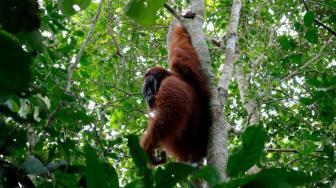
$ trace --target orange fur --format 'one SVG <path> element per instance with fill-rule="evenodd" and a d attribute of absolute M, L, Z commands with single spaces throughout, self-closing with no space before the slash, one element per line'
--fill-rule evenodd
<path fill-rule="evenodd" d="M 155 158 L 153 154 L 155 148 L 162 147 L 171 155 L 180 161 L 193 162 L 197 162 L 206 156 L 207 143 L 208 139 L 208 130 L 211 124 L 211 119 L 209 107 L 210 93 L 206 84 L 205 78 L 202 72 L 200 62 L 196 52 L 192 46 L 190 38 L 188 34 L 184 28 L 178 26 L 174 28 L 172 39 L 169 46 L 170 72 L 162 68 L 156 67 L 151 69 L 146 73 L 145 78 L 151 74 L 160 82 L 158 91 L 155 96 L 155 101 L 153 107 L 149 109 L 155 111 L 155 117 L 150 117 L 146 132 L 141 139 L 141 145 L 153 160 Z"/>

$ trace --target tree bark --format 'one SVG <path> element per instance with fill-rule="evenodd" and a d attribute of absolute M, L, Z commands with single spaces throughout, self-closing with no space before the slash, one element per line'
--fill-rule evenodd
<path fill-rule="evenodd" d="M 211 70 L 211 62 L 210 55 L 203 30 L 204 4 L 204 0 L 191 0 L 191 11 L 196 14 L 195 18 L 192 20 L 183 20 L 183 25 L 187 30 L 191 38 L 192 44 L 196 51 L 200 59 L 203 71 L 207 80 L 208 85 L 212 95 L 210 106 L 212 114 L 213 121 L 210 133 L 208 145 L 207 158 L 208 163 L 216 167 L 220 173 L 222 178 L 226 181 L 227 177 L 225 172 L 228 155 L 226 143 L 227 143 L 227 127 L 224 118 L 223 113 L 223 109 L 219 99 L 218 89 L 214 81 L 214 76 Z"/>
<path fill-rule="evenodd" d="M 223 180 L 227 181 L 226 169 L 228 154 L 227 148 L 228 130 L 229 127 L 224 117 L 224 107 L 227 97 L 229 82 L 232 76 L 233 66 L 235 59 L 235 51 L 237 39 L 237 31 L 241 8 L 242 4 L 241 0 L 233 0 L 229 30 L 227 36 L 225 55 L 225 63 L 220 82 L 217 86 L 214 80 L 214 76 L 211 70 L 211 61 L 208 47 L 206 43 L 206 39 L 203 30 L 204 4 L 204 0 L 191 0 L 191 11 L 196 14 L 195 18 L 193 20 L 185 19 L 181 20 L 182 24 L 187 30 L 191 38 L 192 44 L 196 51 L 200 59 L 203 72 L 205 75 L 212 96 L 210 104 L 212 115 L 212 125 L 210 129 L 207 156 L 207 162 L 217 168 Z M 169 43 L 169 36 L 168 41 Z"/>

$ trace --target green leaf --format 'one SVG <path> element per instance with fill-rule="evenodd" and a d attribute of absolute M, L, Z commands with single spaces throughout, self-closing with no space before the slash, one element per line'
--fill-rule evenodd
<path fill-rule="evenodd" d="M 26 45 L 30 46 L 30 48 L 40 53 L 45 52 L 45 47 L 43 43 L 43 37 L 39 31 L 37 30 L 29 32 L 22 32 L 17 34 L 17 36 L 20 40 L 20 41 Z"/>
<path fill-rule="evenodd" d="M 74 14 L 78 12 L 74 9 L 75 4 L 76 5 L 80 8 L 80 12 L 81 11 L 88 7 L 91 2 L 91 0 L 57 0 L 57 3 L 59 8 L 65 16 L 70 16 Z"/>
<path fill-rule="evenodd" d="M 291 55 L 289 58 L 292 63 L 296 64 L 300 64 L 302 61 L 303 55 L 301 54 L 293 54 L 295 55 Z"/>
<path fill-rule="evenodd" d="M 25 161 L 22 165 L 22 167 L 25 171 L 27 174 L 38 175 L 39 175 L 43 174 L 48 173 L 48 169 L 43 165 L 41 161 L 34 157 L 31 157 Z"/>
<path fill-rule="evenodd" d="M 139 188 L 145 187 L 141 184 L 143 183 L 138 179 L 135 179 L 137 180 L 134 180 L 126 185 L 125 188 L 138 188 L 141 187 Z"/>
<path fill-rule="evenodd" d="M 190 165 L 182 163 L 176 163 L 172 162 L 167 164 L 164 169 L 158 169 L 158 170 L 155 174 L 155 181 L 156 179 L 155 187 L 158 188 L 168 188 L 173 187 L 177 184 L 176 183 L 180 182 L 184 180 L 196 170 L 196 168 Z"/>
<path fill-rule="evenodd" d="M 13 99 L 9 99 L 6 103 L 6 105 L 12 112 L 16 112 L 17 113 L 20 109 L 19 104 L 18 106 L 18 102 L 17 104 Z"/>
<path fill-rule="evenodd" d="M 194 178 L 204 180 L 209 183 L 209 185 L 213 186 L 219 183 L 220 183 L 221 180 L 220 175 L 216 168 L 213 166 L 204 166 L 203 168 L 196 172 L 196 175 L 195 173 Z"/>
<path fill-rule="evenodd" d="M 323 151 L 328 157 L 331 163 L 333 163 L 335 160 L 335 152 L 333 146 L 329 144 L 330 145 L 325 145 L 323 149 Z"/>
<path fill-rule="evenodd" d="M 119 184 L 118 175 L 116 171 L 111 164 L 107 163 L 103 163 L 104 170 L 105 172 L 103 173 L 107 176 L 106 179 L 107 186 L 113 188 L 118 188 L 119 186 Z"/>
<path fill-rule="evenodd" d="M 157 11 L 163 6 L 166 1 L 167 0 L 130 0 L 125 9 L 125 13 L 131 18 L 138 23 L 146 27 L 149 27 L 154 24 L 157 17 Z"/>
<path fill-rule="evenodd" d="M 98 159 L 98 157 L 96 153 L 92 147 L 88 145 L 86 145 L 84 149 L 85 150 L 86 166 L 86 171 L 85 169 L 86 175 L 86 179 L 87 187 L 90 188 L 100 187 L 103 188 L 108 188 L 109 183 L 107 182 L 112 181 L 107 178 L 107 172 L 114 171 L 110 169 L 106 170 L 102 164 Z M 113 177 L 117 174 L 112 172 L 112 179 L 116 179 Z M 110 168 L 114 168 L 112 167 L 107 167 Z"/>
<path fill-rule="evenodd" d="M 322 84 L 322 83 L 319 79 L 313 78 L 308 78 L 306 81 L 308 85 L 316 87 L 320 87 Z"/>
<path fill-rule="evenodd" d="M 232 177 L 238 175 L 243 172 L 247 170 L 254 164 L 258 161 L 261 156 L 263 150 L 266 137 L 265 133 L 261 127 L 252 126 L 247 128 L 246 129 L 242 136 L 242 146 L 235 151 L 229 158 L 227 167 L 227 171 L 228 175 Z"/>
<path fill-rule="evenodd" d="M 310 29 L 309 28 L 305 35 L 305 38 L 311 43 L 312 43 L 316 44 L 318 41 L 318 39 L 317 30 L 313 28 Z"/>
<path fill-rule="evenodd" d="M 86 34 L 82 31 L 78 30 L 74 32 L 74 35 L 80 37 L 86 36 L 84 35 Z"/>
<path fill-rule="evenodd" d="M 264 170 L 257 174 L 257 179 L 256 177 L 257 182 L 268 185 L 271 185 L 268 187 L 282 187 L 282 185 L 297 186 L 303 185 L 303 184 L 311 182 L 314 178 L 303 173 L 296 171 L 284 169 L 276 168 L 270 168 L 272 169 L 268 169 Z M 270 184 L 271 183 L 275 184 L 274 186 Z M 275 181 L 270 181 L 270 180 L 274 180 Z"/>
<path fill-rule="evenodd" d="M 302 32 L 303 31 L 303 27 L 301 23 L 299 22 L 295 22 L 294 25 L 295 30 L 299 32 Z"/>
<path fill-rule="evenodd" d="M 80 60 L 80 65 L 83 66 L 88 66 L 90 63 L 88 59 L 84 54 Z"/>
<path fill-rule="evenodd" d="M 149 158 L 147 155 L 142 149 L 139 144 L 139 140 L 137 136 L 133 135 L 130 135 L 126 138 L 128 138 L 128 145 L 130 152 L 132 158 L 135 164 L 138 168 L 140 171 L 140 173 L 143 177 L 144 175 L 144 185 L 145 183 L 146 187 L 151 187 L 149 186 L 153 185 L 153 177 L 151 169 L 150 170 L 147 166 L 150 162 Z"/>
<path fill-rule="evenodd" d="M 283 35 L 284 36 L 279 37 L 278 40 L 281 46 L 284 50 L 289 50 L 290 48 L 290 42 L 288 37 Z"/>
<path fill-rule="evenodd" d="M 22 49 L 20 45 L 6 34 L 4 32 L 0 32 L 0 59 L 1 57 L 0 64 L 0 97 L 5 96 L 16 93 L 25 89 L 28 85 L 30 81 L 31 77 L 30 67 L 32 63 L 32 59 L 29 54 Z"/>
<path fill-rule="evenodd" d="M 90 78 L 90 75 L 85 71 L 80 71 L 81 76 L 84 78 Z"/>
<path fill-rule="evenodd" d="M 311 27 L 314 20 L 314 13 L 310 11 L 307 11 L 305 15 L 304 16 L 304 22 L 305 26 L 310 27 Z"/>
<path fill-rule="evenodd" d="M 300 152 L 300 154 L 304 155 L 308 155 L 307 156 L 313 153 L 317 148 L 318 147 L 314 144 L 315 143 L 311 141 L 307 141 L 303 143 L 303 148 Z"/>
<path fill-rule="evenodd" d="M 33 106 L 38 107 L 38 115 L 43 118 L 46 118 L 48 114 L 48 107 L 45 103 L 41 98 L 37 96 L 34 96 L 30 98 L 30 101 Z"/>
<path fill-rule="evenodd" d="M 317 178 L 305 174 L 303 173 L 291 170 L 276 168 L 272 168 L 270 169 L 262 170 L 262 171 L 255 175 L 246 176 L 238 179 L 234 179 L 227 183 L 223 184 L 222 183 L 222 187 L 257 187 L 264 188 L 262 187 L 282 188 L 300 186 L 311 182 L 315 180 Z"/>

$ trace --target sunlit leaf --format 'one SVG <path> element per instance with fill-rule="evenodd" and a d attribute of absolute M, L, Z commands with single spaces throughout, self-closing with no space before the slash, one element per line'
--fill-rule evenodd
<path fill-rule="evenodd" d="M 283 188 L 288 187 L 288 188 L 305 185 L 306 184 L 312 182 L 317 177 L 313 177 L 303 173 L 291 170 L 286 169 L 274 168 L 270 168 L 272 169 L 267 169 L 263 170 L 257 174 L 255 175 L 251 175 L 236 179 L 234 179 L 229 182 L 222 185 L 224 187 L 232 188 L 237 187 L 265 187 Z"/>
<path fill-rule="evenodd" d="M 266 135 L 262 128 L 260 127 L 251 126 L 251 127 L 246 128 L 242 136 L 242 146 L 239 147 L 233 154 L 229 156 L 227 167 L 227 172 L 229 176 L 236 176 L 241 173 L 246 171 L 247 170 L 260 159 L 263 150 L 266 137 Z"/>
<path fill-rule="evenodd" d="M 152 172 L 148 167 L 147 165 L 151 163 L 150 162 L 149 158 L 145 152 L 142 149 L 139 144 L 139 140 L 137 136 L 133 135 L 129 135 L 128 138 L 128 148 L 129 146 L 131 156 L 135 164 L 138 168 L 139 169 L 142 176 L 144 176 L 144 182 L 146 186 L 151 186 L 153 183 L 153 177 Z"/>
<path fill-rule="evenodd" d="M 157 18 L 157 11 L 163 6 L 166 1 L 167 0 L 130 0 L 127 5 L 125 9 L 125 13 L 134 20 L 138 23 L 146 27 L 148 27 L 154 24 L 154 23 Z"/>
<path fill-rule="evenodd" d="M 63 13 L 64 14 L 68 16 L 70 16 L 78 12 L 78 11 L 83 10 L 87 7 L 88 7 L 91 2 L 91 0 L 57 0 L 57 3 L 59 7 Z M 80 10 L 76 10 L 75 7 L 76 5 Z"/>

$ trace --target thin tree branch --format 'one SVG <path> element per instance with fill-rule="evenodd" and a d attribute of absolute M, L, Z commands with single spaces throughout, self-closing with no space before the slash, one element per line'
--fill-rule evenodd
<path fill-rule="evenodd" d="M 312 3 L 313 4 L 317 4 L 318 5 L 327 7 L 335 11 L 336 11 L 336 8 L 333 7 L 327 4 L 320 2 L 319 2 L 315 0 L 307 0 L 309 1 L 306 0 L 306 2 Z"/>
<path fill-rule="evenodd" d="M 331 28 L 320 21 L 318 19 L 314 18 L 314 21 L 320 26 L 321 26 L 327 30 L 331 33 L 336 36 L 336 32 L 333 30 Z M 302 0 L 303 3 L 305 7 L 306 11 L 310 11 L 309 10 L 307 3 L 306 4 L 305 0 Z"/>
<path fill-rule="evenodd" d="M 175 19 L 177 19 L 181 24 L 183 22 L 182 17 L 176 13 L 176 11 L 166 3 L 165 2 L 164 7 L 165 7 L 167 11 L 171 13 Z"/>
<path fill-rule="evenodd" d="M 107 13 L 108 17 L 107 32 L 111 37 L 114 44 L 116 48 L 116 54 L 121 57 L 123 57 L 123 55 L 119 44 L 113 33 L 112 25 L 112 21 L 111 6 L 111 0 L 108 0 L 107 3 Z"/>
<path fill-rule="evenodd" d="M 241 0 L 233 0 L 232 8 L 231 11 L 231 15 L 228 33 L 227 34 L 226 48 L 225 55 L 225 63 L 223 67 L 222 74 L 219 82 L 218 87 L 220 98 L 221 103 L 224 108 L 228 95 L 228 93 L 229 83 L 232 77 L 234 61 L 235 61 L 235 54 L 237 39 L 237 33 L 239 20 L 240 16 L 240 12 L 242 4 Z"/>
<path fill-rule="evenodd" d="M 311 59 L 303 65 L 301 66 L 296 70 L 289 74 L 283 78 L 282 78 L 280 82 L 286 81 L 293 77 L 294 76 L 299 73 L 300 70 L 308 66 L 312 63 L 319 59 L 322 54 L 324 49 L 331 41 L 333 37 L 334 36 L 330 37 L 328 41 L 327 40 L 321 48 L 319 52 L 315 57 Z"/>
<path fill-rule="evenodd" d="M 228 124 L 223 115 L 227 98 L 229 83 L 232 77 L 233 67 L 234 62 L 236 58 L 236 52 L 235 54 L 238 33 L 237 35 L 238 26 L 242 4 L 242 0 L 233 0 L 232 2 L 230 22 L 228 31 L 226 37 L 225 62 L 220 80 L 217 87 L 214 85 L 216 92 L 216 96 L 220 106 L 216 109 L 219 117 L 216 118 L 222 118 L 221 121 L 216 122 L 219 124 L 213 124 L 213 127 L 211 128 L 209 144 L 208 151 L 208 162 L 214 165 L 222 171 L 223 176 L 224 180 L 227 180 L 227 176 L 225 171 L 227 163 L 228 155 L 227 145 L 228 135 Z M 223 111 L 217 111 L 221 109 Z"/>
<path fill-rule="evenodd" d="M 65 85 L 65 90 L 69 92 L 71 88 L 72 84 L 72 79 L 73 73 L 77 67 L 80 61 L 82 55 L 87 45 L 90 41 L 93 35 L 95 27 L 99 17 L 101 11 L 102 5 L 104 2 L 104 0 L 101 0 L 96 13 L 94 16 L 93 20 L 90 27 L 90 30 L 78 53 L 75 58 L 75 62 L 70 65 L 68 69 L 67 82 L 66 87 Z"/>
<path fill-rule="evenodd" d="M 268 152 L 283 152 L 294 153 L 298 153 L 298 151 L 294 149 L 284 149 L 270 148 L 265 148 L 265 151 Z"/>
<path fill-rule="evenodd" d="M 222 39 L 218 39 L 217 37 L 210 36 L 206 36 L 206 40 L 209 42 L 210 42 L 216 46 L 216 47 L 220 48 L 223 53 L 225 53 L 226 49 L 226 48 Z"/>

